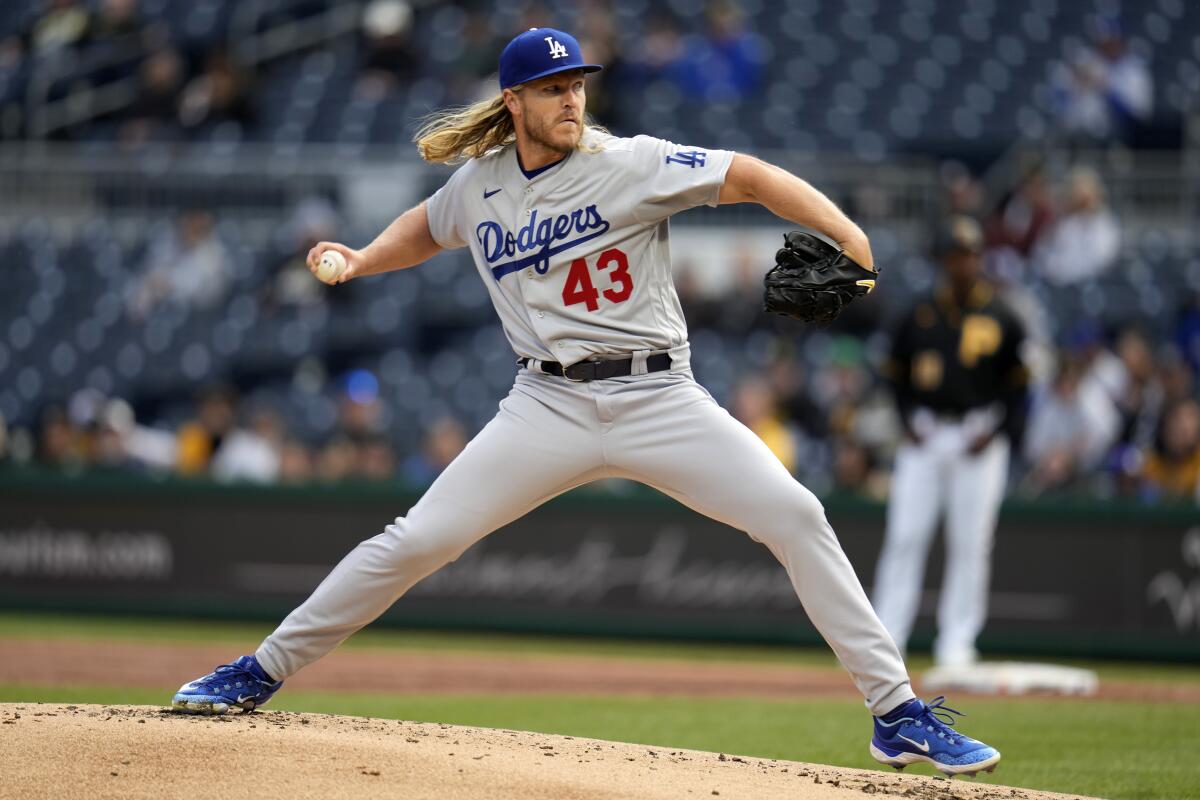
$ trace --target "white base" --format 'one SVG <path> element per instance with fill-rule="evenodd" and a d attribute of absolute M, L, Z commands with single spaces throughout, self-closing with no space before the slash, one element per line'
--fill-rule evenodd
<path fill-rule="evenodd" d="M 996 662 L 954 666 L 936 667 L 923 675 L 922 683 L 925 690 L 938 692 L 954 690 L 982 694 L 997 694 L 1018 695 L 1032 693 L 1089 696 L 1096 694 L 1099 684 L 1097 674 L 1090 670 L 1046 664 L 1011 662 Z"/>

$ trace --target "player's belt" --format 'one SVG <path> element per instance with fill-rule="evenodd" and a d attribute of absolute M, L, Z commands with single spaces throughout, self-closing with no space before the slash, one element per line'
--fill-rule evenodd
<path fill-rule="evenodd" d="M 578 362 L 564 369 L 559 362 L 540 361 L 540 368 L 545 373 L 557 376 L 565 377 L 569 380 L 583 382 L 631 375 L 633 358 L 627 359 Z M 645 369 L 648 373 L 669 370 L 672 364 L 670 355 L 665 353 L 648 356 Z M 529 367 L 530 359 L 523 358 L 518 361 L 523 366 Z"/>

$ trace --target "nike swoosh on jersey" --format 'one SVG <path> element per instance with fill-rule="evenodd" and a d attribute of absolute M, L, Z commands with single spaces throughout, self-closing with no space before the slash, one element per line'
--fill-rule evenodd
<path fill-rule="evenodd" d="M 487 199 L 503 190 L 499 188 L 489 192 L 485 189 L 483 193 L 483 198 Z"/>
<path fill-rule="evenodd" d="M 920 742 L 920 743 L 901 734 L 897 734 L 898 737 L 908 742 L 924 752 L 929 752 L 930 747 L 927 740 Z"/>

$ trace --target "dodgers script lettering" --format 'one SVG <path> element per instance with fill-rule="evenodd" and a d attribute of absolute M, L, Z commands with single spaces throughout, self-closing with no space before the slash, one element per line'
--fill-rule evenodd
<path fill-rule="evenodd" d="M 497 222 L 489 220 L 480 223 L 476 230 L 477 240 L 496 280 L 532 265 L 539 274 L 545 274 L 549 268 L 551 257 L 604 234 L 609 230 L 610 224 L 599 212 L 596 205 L 592 205 L 553 217 L 540 217 L 535 209 L 531 214 L 528 223 L 514 233 L 505 229 Z M 495 262 L 515 258 L 502 263 Z"/>

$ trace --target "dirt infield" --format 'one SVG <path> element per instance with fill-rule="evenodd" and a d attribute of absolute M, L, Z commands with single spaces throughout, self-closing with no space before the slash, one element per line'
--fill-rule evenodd
<path fill-rule="evenodd" d="M 830 667 L 633 659 L 539 654 L 498 654 L 342 649 L 315 663 L 288 681 L 288 689 L 381 691 L 399 693 L 491 693 L 676 696 L 802 698 L 838 696 L 858 698 L 848 676 L 830 660 Z M 50 685 L 98 685 L 162 688 L 165 696 L 177 686 L 237 656 L 228 646 L 87 641 L 22 639 L 0 641 L 0 683 L 25 683 L 34 675 L 38 683 Z M 1109 699 L 1200 704 L 1200 684 L 1109 682 L 1102 683 L 1100 697 Z"/>
<path fill-rule="evenodd" d="M 75 796 L 101 798 L 209 798 L 292 797 L 478 800 L 507 797 L 534 800 L 649 800 L 684 797 L 819 800 L 876 795 L 943 800 L 1042 800 L 1066 795 L 912 775 L 868 771 L 513 731 L 349 717 L 268 711 L 211 718 L 186 716 L 151 707 L 32 704 L 0 704 L 0 764 L 6 765 L 0 798 Z"/>

